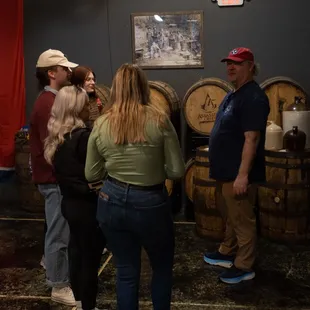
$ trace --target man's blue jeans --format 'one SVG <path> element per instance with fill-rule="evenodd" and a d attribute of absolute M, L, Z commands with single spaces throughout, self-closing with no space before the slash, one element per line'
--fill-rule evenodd
<path fill-rule="evenodd" d="M 44 252 L 45 258 L 46 272 L 47 284 L 52 287 L 63 287 L 68 286 L 69 282 L 68 254 L 69 234 L 69 227 L 67 222 L 63 216 L 61 210 L 61 203 L 62 197 L 58 184 L 39 184 L 38 187 L 39 192 L 44 196 L 45 202 L 45 212 L 47 228 L 45 236 L 45 247 Z"/>
<path fill-rule="evenodd" d="M 119 310 L 138 310 L 139 285 L 141 265 L 141 247 L 145 249 L 149 257 L 153 273 L 151 287 L 154 310 L 169 310 L 170 306 L 171 298 L 174 250 L 174 228 L 171 211 L 166 188 L 151 190 L 144 190 L 136 189 L 129 185 L 120 185 L 107 180 L 104 185 L 99 195 L 97 214 L 97 218 L 107 239 L 108 248 L 112 251 L 117 269 L 117 301 Z"/>

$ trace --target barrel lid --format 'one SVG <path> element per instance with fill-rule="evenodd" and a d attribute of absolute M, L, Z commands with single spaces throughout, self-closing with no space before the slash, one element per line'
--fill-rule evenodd
<path fill-rule="evenodd" d="M 292 79 L 288 77 L 282 76 L 275 76 L 277 77 L 270 78 L 259 85 L 265 92 L 269 100 L 270 107 L 269 120 L 273 120 L 276 124 L 282 126 L 282 114 L 292 102 L 294 102 L 296 96 L 304 98 L 307 101 L 308 96 L 305 90 L 299 83 Z"/>
<path fill-rule="evenodd" d="M 183 109 L 185 118 L 188 124 L 194 131 L 204 135 L 208 135 L 210 134 L 214 124 L 218 108 L 222 101 L 229 91 L 233 90 L 233 87 L 227 82 L 217 78 L 206 78 L 202 79 L 193 85 L 187 92 L 183 100 Z"/>

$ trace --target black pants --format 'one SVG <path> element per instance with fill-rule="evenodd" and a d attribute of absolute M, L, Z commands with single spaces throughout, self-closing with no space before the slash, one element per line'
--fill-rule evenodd
<path fill-rule="evenodd" d="M 95 308 L 98 286 L 98 277 L 97 275 L 100 264 L 101 257 L 105 244 L 105 239 L 100 228 L 99 227 L 96 218 L 97 200 L 83 200 L 83 199 L 63 197 L 62 204 L 62 213 L 68 222 L 70 229 L 70 239 L 68 251 L 69 257 L 69 266 L 71 286 L 76 300 L 81 301 L 83 310 L 90 310 Z"/>

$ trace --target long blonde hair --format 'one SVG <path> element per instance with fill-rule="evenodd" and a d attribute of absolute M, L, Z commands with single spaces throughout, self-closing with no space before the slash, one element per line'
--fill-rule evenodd
<path fill-rule="evenodd" d="M 51 165 L 53 158 L 58 146 L 64 142 L 64 135 L 67 133 L 72 131 L 77 128 L 81 128 L 85 127 L 84 121 L 80 118 L 80 114 L 82 111 L 85 105 L 89 100 L 86 92 L 84 89 L 74 86 L 64 86 L 57 94 L 54 103 L 51 110 L 51 115 L 47 126 L 48 132 L 48 136 L 45 141 L 44 148 L 44 156 L 46 160 Z"/>
<path fill-rule="evenodd" d="M 150 103 L 150 88 L 146 77 L 144 73 L 137 65 L 131 64 L 123 64 L 117 71 L 113 80 L 109 105 L 110 107 L 103 117 L 107 118 L 109 122 L 109 127 L 110 133 L 114 140 L 114 144 L 139 143 L 146 142 L 145 133 L 145 126 L 147 121 L 152 120 L 156 121 L 159 126 L 165 126 L 165 121 L 167 118 L 166 113 Z"/>

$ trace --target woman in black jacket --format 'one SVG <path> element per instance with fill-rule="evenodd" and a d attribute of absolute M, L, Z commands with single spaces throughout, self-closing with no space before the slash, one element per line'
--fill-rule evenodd
<path fill-rule="evenodd" d="M 96 220 L 97 202 L 97 194 L 88 183 L 85 177 L 84 172 L 88 139 L 90 134 L 91 130 L 85 126 L 85 122 L 89 119 L 89 100 L 85 90 L 75 86 L 66 86 L 61 89 L 56 96 L 48 124 L 48 130 L 49 134 L 45 144 L 45 157 L 48 162 L 54 166 L 56 177 L 60 187 L 62 195 L 62 213 L 69 223 L 70 231 L 69 257 L 70 279 L 72 288 L 77 304 L 77 309 L 90 310 L 95 309 L 97 292 L 98 280 L 97 274 L 100 262 L 101 255 L 105 244 L 104 238 Z"/>

